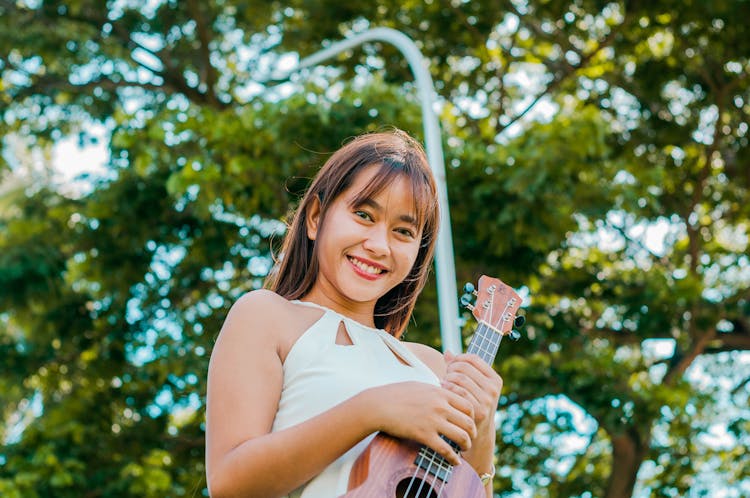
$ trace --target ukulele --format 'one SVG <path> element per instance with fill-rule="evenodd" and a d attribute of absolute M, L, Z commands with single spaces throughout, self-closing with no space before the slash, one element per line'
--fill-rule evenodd
<path fill-rule="evenodd" d="M 463 460 L 460 465 L 454 466 L 430 448 L 412 441 L 398 439 L 379 432 L 355 462 L 349 477 L 348 492 L 340 498 L 484 498 L 486 494 L 483 484 L 474 469 Z M 461 300 L 479 322 L 466 352 L 476 354 L 491 365 L 496 355 L 502 336 L 508 335 L 515 340 L 521 335 L 512 328 L 516 322 L 515 315 L 521 303 L 521 299 L 516 292 L 498 279 L 483 276 L 479 279 L 477 292 L 470 283 L 465 288 L 467 292 L 477 296 L 477 305 L 472 307 L 466 294 Z M 458 454 L 458 445 L 444 437 Z"/>

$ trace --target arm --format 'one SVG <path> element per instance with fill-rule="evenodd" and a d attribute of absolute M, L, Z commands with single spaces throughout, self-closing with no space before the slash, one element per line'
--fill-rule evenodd
<path fill-rule="evenodd" d="M 269 291 L 256 291 L 240 299 L 230 311 L 214 348 L 209 366 L 207 406 L 206 453 L 207 476 L 211 496 L 215 498 L 237 496 L 270 498 L 284 495 L 316 476 L 329 464 L 369 434 L 381 430 L 432 445 L 441 433 L 450 434 L 469 445 L 474 432 L 470 403 L 451 392 L 449 397 L 441 394 L 442 388 L 416 383 L 400 383 L 367 390 L 335 407 L 298 425 L 275 433 L 270 433 L 280 397 L 283 376 L 280 352 L 284 334 L 272 317 L 285 316 L 287 302 Z M 425 410 L 426 405 L 433 416 L 419 418 L 415 414 Z M 451 454 L 448 447 L 441 451 Z"/>
<path fill-rule="evenodd" d="M 323 470 L 327 465 L 368 434 L 369 426 L 353 423 L 357 418 L 351 415 L 360 411 L 359 400 L 354 399 L 304 423 L 277 433 L 270 433 L 281 392 L 282 380 L 282 363 L 279 354 L 283 338 L 280 327 L 272 317 L 284 316 L 284 303 L 280 297 L 267 291 L 257 291 L 244 296 L 230 310 L 211 355 L 208 377 L 206 445 L 207 478 L 211 497 L 238 496 L 281 496 L 296 488 Z"/>

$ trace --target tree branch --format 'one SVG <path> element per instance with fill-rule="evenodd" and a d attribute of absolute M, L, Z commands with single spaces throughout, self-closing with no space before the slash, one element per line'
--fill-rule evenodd
<path fill-rule="evenodd" d="M 37 94 L 46 94 L 53 90 L 62 91 L 70 91 L 73 93 L 78 93 L 99 87 L 101 88 L 113 90 L 121 88 L 142 88 L 153 92 L 164 91 L 164 88 L 158 85 L 150 83 L 143 83 L 124 81 L 116 82 L 108 78 L 103 78 L 94 79 L 84 84 L 79 85 L 73 84 L 66 80 L 48 75 L 36 79 L 34 84 L 21 90 L 14 95 L 14 99 L 20 100 L 27 97 Z"/>
<path fill-rule="evenodd" d="M 737 385 L 731 392 L 732 396 L 737 394 L 742 390 L 749 384 L 750 384 L 750 376 L 746 378 Z"/>
<path fill-rule="evenodd" d="M 642 241 L 634 239 L 627 234 L 624 227 L 619 226 L 612 223 L 607 218 L 606 225 L 612 228 L 619 233 L 625 239 L 630 242 L 637 245 L 641 249 L 645 251 L 660 262 L 663 265 L 667 268 L 673 268 L 671 261 L 668 257 L 664 256 L 659 256 L 646 246 Z"/>
<path fill-rule="evenodd" d="M 189 0 L 188 6 L 193 18 L 196 22 L 198 36 L 200 43 L 199 49 L 202 78 L 206 85 L 206 90 L 205 94 L 208 101 L 212 106 L 217 106 L 219 102 L 215 94 L 215 88 L 217 81 L 217 72 L 211 62 L 210 51 L 210 43 L 211 39 L 209 27 L 201 7 L 201 3 L 194 0 Z"/>
<path fill-rule="evenodd" d="M 154 51 L 146 47 L 134 39 L 131 33 L 120 24 L 112 21 L 113 32 L 124 46 L 130 49 L 129 60 L 140 67 L 163 79 L 167 87 L 185 95 L 188 99 L 198 103 L 210 105 L 219 108 L 227 107 L 216 99 L 213 89 L 216 77 L 215 73 L 207 76 L 209 91 L 203 93 L 200 89 L 189 86 L 185 80 L 180 70 L 171 63 L 170 52 L 166 47 L 158 51 Z M 97 38 L 102 44 L 106 41 L 101 36 L 101 26 L 109 20 L 99 17 L 65 14 L 66 19 L 96 28 L 99 34 Z M 158 59 L 161 63 L 164 69 L 160 71 L 134 58 L 131 50 L 136 48 L 142 50 Z M 208 50 L 208 34 L 200 33 L 202 50 L 205 43 L 205 50 Z M 213 70 L 209 55 L 204 58 L 205 63 Z M 196 17 L 196 22 L 199 27 L 203 26 L 205 32 L 205 23 Z"/>
<path fill-rule="evenodd" d="M 707 354 L 715 354 L 720 352 L 733 351 L 750 351 L 750 335 L 743 333 L 732 332 L 734 333 L 718 333 L 707 345 L 704 352 Z"/>
<path fill-rule="evenodd" d="M 678 355 L 677 350 L 675 350 L 674 362 L 671 365 L 665 375 L 663 381 L 664 384 L 672 384 L 682 375 L 698 356 L 704 353 L 708 345 L 716 336 L 716 329 L 711 329 L 704 333 L 695 340 L 687 353 L 681 356 Z"/>
<path fill-rule="evenodd" d="M 580 60 L 579 64 L 573 65 L 563 56 L 564 69 L 557 76 L 551 68 L 553 60 L 543 63 L 554 76 L 552 81 L 548 83 L 546 87 L 531 100 L 533 101 L 505 124 L 499 124 L 499 132 L 501 132 L 520 119 L 535 107 L 542 98 L 558 87 L 573 74 L 587 66 L 594 56 L 613 42 L 616 36 L 621 31 L 613 28 L 597 45 L 593 50 L 586 54 L 581 53 L 565 40 L 559 42 L 558 37 L 553 34 L 547 33 L 539 26 L 522 14 L 510 3 L 512 12 L 521 19 L 525 18 L 526 23 L 535 34 L 541 38 L 547 38 L 552 37 L 552 41 L 566 50 L 572 50 L 577 54 Z M 630 15 L 626 11 L 623 21 L 618 27 L 621 28 L 625 25 Z"/>

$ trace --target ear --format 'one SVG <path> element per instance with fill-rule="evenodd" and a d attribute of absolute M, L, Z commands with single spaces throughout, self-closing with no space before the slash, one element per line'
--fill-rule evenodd
<path fill-rule="evenodd" d="M 321 206 L 320 201 L 317 196 L 313 196 L 306 214 L 305 220 L 307 236 L 310 240 L 316 240 L 320 224 L 320 220 Z"/>

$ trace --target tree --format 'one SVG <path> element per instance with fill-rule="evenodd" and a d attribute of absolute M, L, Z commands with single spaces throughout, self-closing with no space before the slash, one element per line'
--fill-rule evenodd
<path fill-rule="evenodd" d="M 100 121 L 110 130 L 108 170 L 88 195 L 63 195 L 47 180 L 4 191 L 0 211 L 0 314 L 2 437 L 0 492 L 9 496 L 193 495 L 204 487 L 202 410 L 207 359 L 226 310 L 237 295 L 259 286 L 270 265 L 270 247 L 280 239 L 285 212 L 325 157 L 347 137 L 391 123 L 419 135 L 421 126 L 406 64 L 394 49 L 373 43 L 291 84 L 266 89 L 260 84 L 285 57 L 313 53 L 324 43 L 373 26 L 391 26 L 413 37 L 429 59 L 441 101 L 458 275 L 468 281 L 486 272 L 529 291 L 527 339 L 503 347 L 497 364 L 508 384 L 500 409 L 498 494 L 506 497 L 531 488 L 536 496 L 609 496 L 699 494 L 721 485 L 731 497 L 747 491 L 748 395 L 748 267 L 748 42 L 736 20 L 748 17 L 744 1 L 642 4 L 635 2 L 380 2 L 362 5 L 318 2 L 164 2 L 130 6 L 81 0 L 73 2 L 0 2 L 0 55 L 4 186 L 19 172 L 8 145 L 18 136 L 36 151 L 73 132 L 86 141 L 86 124 Z M 407 337 L 438 344 L 434 287 L 427 288 Z M 706 442 L 719 429 L 728 445 Z M 709 474 L 724 484 L 705 484 Z"/>

